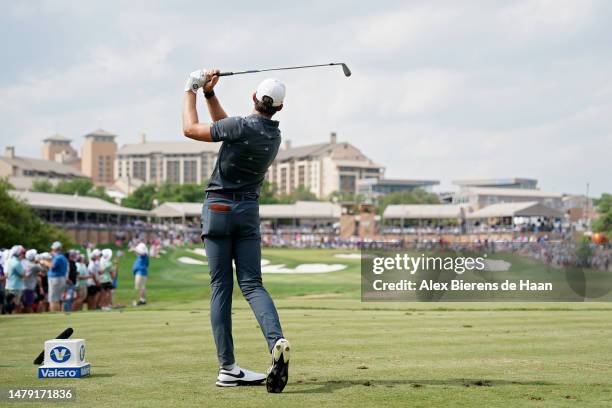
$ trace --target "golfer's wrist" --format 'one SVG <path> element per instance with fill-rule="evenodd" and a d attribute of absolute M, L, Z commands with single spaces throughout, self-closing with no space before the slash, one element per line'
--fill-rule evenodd
<path fill-rule="evenodd" d="M 214 90 L 209 90 L 211 91 L 204 91 L 204 96 L 207 100 L 211 99 L 215 97 L 215 93 Z"/>

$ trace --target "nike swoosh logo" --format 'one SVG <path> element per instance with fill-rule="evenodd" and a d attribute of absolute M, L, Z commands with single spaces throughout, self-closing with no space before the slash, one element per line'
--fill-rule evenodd
<path fill-rule="evenodd" d="M 236 378 L 243 378 L 245 375 L 245 373 L 241 370 L 239 374 L 233 374 L 229 372 L 225 371 L 220 373 L 226 375 Z"/>

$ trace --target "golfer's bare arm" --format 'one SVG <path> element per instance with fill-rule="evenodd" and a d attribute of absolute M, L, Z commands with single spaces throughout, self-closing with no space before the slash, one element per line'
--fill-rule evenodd
<path fill-rule="evenodd" d="M 215 96 L 206 99 L 207 104 L 209 113 L 213 122 L 223 119 L 228 117 L 228 116 L 222 107 L 217 97 Z"/>
<path fill-rule="evenodd" d="M 200 123 L 199 122 L 196 106 L 196 94 L 190 91 L 186 91 L 184 94 L 183 123 L 183 130 L 184 136 L 195 140 L 207 142 L 212 142 L 210 124 Z"/>

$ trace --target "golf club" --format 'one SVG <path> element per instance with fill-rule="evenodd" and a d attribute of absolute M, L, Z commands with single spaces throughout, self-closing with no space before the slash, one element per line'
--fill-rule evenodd
<path fill-rule="evenodd" d="M 302 66 L 298 66 L 277 68 L 273 68 L 254 70 L 250 70 L 234 72 L 222 72 L 217 76 L 228 76 L 235 75 L 256 73 L 270 71 L 289 70 L 298 69 L 319 67 L 330 66 L 341 65 L 344 75 L 347 77 L 351 76 L 351 71 L 345 63 L 329 63 L 327 64 L 308 65 Z"/>
<path fill-rule="evenodd" d="M 56 338 L 57 339 L 66 339 L 70 338 L 73 333 L 73 329 L 69 327 L 59 334 Z M 43 364 L 44 356 L 44 349 L 36 358 L 33 363 L 36 365 L 40 365 Z"/>

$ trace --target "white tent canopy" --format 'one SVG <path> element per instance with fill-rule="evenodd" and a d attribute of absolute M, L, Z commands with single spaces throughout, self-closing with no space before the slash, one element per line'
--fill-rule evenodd
<path fill-rule="evenodd" d="M 145 217 L 150 215 L 149 211 L 139 210 L 120 206 L 106 201 L 99 198 L 85 196 L 58 194 L 24 191 L 10 191 L 11 196 L 15 198 L 26 202 L 32 208 L 43 210 L 49 210 L 68 211 L 88 213 L 115 214 L 119 215 Z"/>
<path fill-rule="evenodd" d="M 340 205 L 328 202 L 306 201 L 298 201 L 293 204 L 268 204 L 260 205 L 260 218 L 265 219 L 340 219 L 341 211 Z"/>
<path fill-rule="evenodd" d="M 153 216 L 159 218 L 174 218 L 193 217 L 201 215 L 202 207 L 202 203 L 191 203 L 169 202 L 165 202 L 151 211 Z"/>
<path fill-rule="evenodd" d="M 404 204 L 402 205 L 388 205 L 383 214 L 383 218 L 388 219 L 458 219 L 461 215 L 461 205 L 437 204 Z"/>
<path fill-rule="evenodd" d="M 563 217 L 563 213 L 559 211 L 546 206 L 540 203 L 534 201 L 532 202 L 508 203 L 499 203 L 488 206 L 467 215 L 467 218 L 472 219 L 482 219 L 508 217 L 536 217 L 559 218 Z"/>

